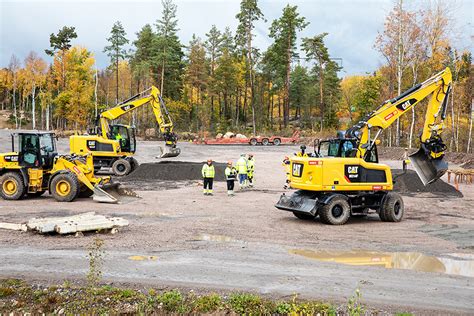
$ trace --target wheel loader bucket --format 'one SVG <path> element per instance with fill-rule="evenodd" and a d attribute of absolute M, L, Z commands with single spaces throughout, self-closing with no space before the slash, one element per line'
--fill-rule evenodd
<path fill-rule="evenodd" d="M 141 197 L 135 192 L 119 183 L 110 183 L 112 184 L 107 184 L 100 187 L 96 186 L 94 189 L 94 193 L 93 200 L 98 202 L 105 203 L 117 203 L 121 204 L 126 202 L 130 202 Z"/>
<path fill-rule="evenodd" d="M 447 163 L 441 159 L 431 159 L 421 147 L 418 151 L 413 154 L 409 155 L 409 159 L 422 182 L 425 186 L 435 181 L 441 177 L 447 171 L 448 167 Z"/>
<path fill-rule="evenodd" d="M 178 156 L 181 152 L 180 148 L 176 147 L 168 146 L 163 146 L 165 147 L 160 147 L 161 154 L 160 154 L 159 158 L 167 158 L 174 157 Z"/>

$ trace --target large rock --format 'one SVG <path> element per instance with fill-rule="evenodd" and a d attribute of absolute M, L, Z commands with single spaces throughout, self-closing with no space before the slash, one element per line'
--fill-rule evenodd
<path fill-rule="evenodd" d="M 235 137 L 238 139 L 247 139 L 247 137 L 245 135 L 241 134 L 237 134 Z"/>
<path fill-rule="evenodd" d="M 224 135 L 222 133 L 218 133 L 216 136 L 217 139 L 222 138 Z"/>
<path fill-rule="evenodd" d="M 228 132 L 224 134 L 223 138 L 230 138 L 235 137 L 235 134 L 231 132 Z"/>
<path fill-rule="evenodd" d="M 156 137 L 156 129 L 154 128 L 149 128 L 145 130 L 145 139 L 151 139 Z"/>

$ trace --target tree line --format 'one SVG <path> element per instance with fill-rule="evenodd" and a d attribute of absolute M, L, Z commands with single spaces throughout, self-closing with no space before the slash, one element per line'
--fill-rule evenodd
<path fill-rule="evenodd" d="M 272 42 L 264 52 L 254 45 L 256 24 L 266 19 L 256 0 L 242 0 L 237 14 L 238 26 L 235 31 L 228 27 L 220 30 L 214 25 L 204 36 L 193 35 L 189 43 L 182 43 L 178 36 L 177 5 L 171 0 L 162 0 L 161 17 L 153 24 L 143 25 L 132 43 L 119 20 L 113 26 L 103 51 L 110 57 L 110 65 L 105 69 L 96 69 L 94 56 L 87 48 L 71 45 L 77 35 L 74 27 L 66 26 L 50 36 L 50 47 L 45 50 L 53 59 L 50 65 L 32 51 L 23 62 L 13 55 L 8 66 L 0 70 L 0 102 L 3 110 L 11 110 L 10 122 L 17 128 L 26 127 L 45 129 L 84 130 L 93 124 L 98 113 L 154 85 L 160 89 L 175 122 L 178 131 L 199 133 L 203 135 L 231 130 L 252 134 L 276 132 L 289 133 L 296 127 L 311 135 L 332 133 L 337 129 L 347 128 L 384 101 L 395 96 L 447 66 L 451 67 L 454 79 L 445 137 L 451 150 L 472 152 L 472 90 L 473 86 L 472 57 L 470 51 L 459 51 L 452 44 L 453 19 L 447 4 L 439 0 L 409 11 L 403 7 L 403 1 L 398 0 L 386 17 L 384 28 L 374 40 L 374 48 L 385 58 L 383 63 L 375 72 L 364 75 L 340 77 L 342 67 L 340 60 L 331 55 L 325 43 L 328 33 L 320 33 L 310 37 L 300 38 L 299 34 L 311 23 L 298 11 L 298 6 L 287 5 L 282 9 L 281 16 L 270 23 L 268 34 Z M 386 146 L 415 146 L 423 123 L 424 106 L 420 105 L 385 132 L 382 140 Z M 157 126 L 150 108 L 144 107 L 124 119 L 141 131 Z"/>

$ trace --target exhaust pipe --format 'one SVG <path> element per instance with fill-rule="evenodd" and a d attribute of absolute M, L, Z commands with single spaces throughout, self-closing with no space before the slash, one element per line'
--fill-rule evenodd
<path fill-rule="evenodd" d="M 413 154 L 409 155 L 409 160 L 413 165 L 415 170 L 422 182 L 425 186 L 435 181 L 445 174 L 448 168 L 448 164 L 442 160 L 442 157 L 437 159 L 432 159 L 425 151 L 422 146 L 418 151 Z"/>
<path fill-rule="evenodd" d="M 181 152 L 180 148 L 176 147 L 169 146 L 165 145 L 164 147 L 160 147 L 160 151 L 161 151 L 159 158 L 167 158 L 174 157 L 178 156 Z"/>
<path fill-rule="evenodd" d="M 107 184 L 101 187 L 95 186 L 94 191 L 93 200 L 97 202 L 104 203 L 111 203 L 113 204 L 122 203 L 127 200 L 134 200 L 141 197 L 137 193 L 130 189 L 125 187 L 119 183 L 110 183 L 112 184 Z"/>

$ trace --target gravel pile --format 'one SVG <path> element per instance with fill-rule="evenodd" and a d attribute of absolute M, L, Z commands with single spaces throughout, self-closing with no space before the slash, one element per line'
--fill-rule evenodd
<path fill-rule="evenodd" d="M 204 162 L 202 163 L 179 161 L 164 161 L 157 163 L 143 163 L 138 168 L 128 175 L 120 179 L 120 181 L 140 181 L 163 180 L 173 180 L 177 181 L 192 180 L 201 180 L 202 176 L 201 172 Z M 225 179 L 224 171 L 226 167 L 226 163 L 214 163 L 215 171 L 215 181 L 224 181 Z"/>
<path fill-rule="evenodd" d="M 462 193 L 456 189 L 456 188 L 440 179 L 426 186 L 424 186 L 420 179 L 415 171 L 409 170 L 405 173 L 400 169 L 393 169 L 392 172 L 394 184 L 393 190 L 403 194 L 432 193 L 438 195 L 448 196 L 453 197 L 463 197 Z"/>

